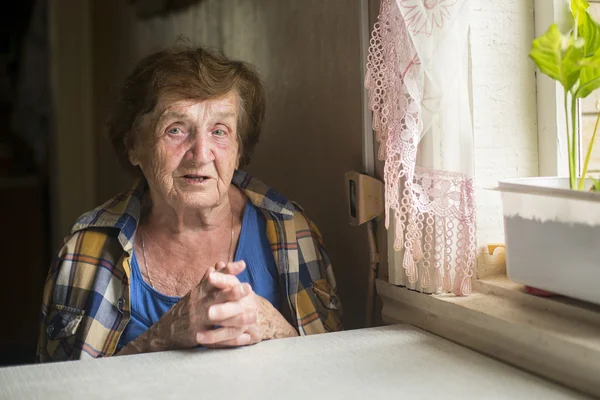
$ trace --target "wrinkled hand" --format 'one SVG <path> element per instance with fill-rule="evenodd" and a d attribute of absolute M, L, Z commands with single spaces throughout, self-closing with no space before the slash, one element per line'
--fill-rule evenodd
<path fill-rule="evenodd" d="M 233 329 L 238 329 L 243 332 L 237 339 L 244 342 L 244 345 L 253 344 L 269 339 L 265 334 L 264 323 L 266 319 L 265 310 L 263 306 L 263 301 L 269 302 L 255 293 L 248 284 L 248 291 L 244 290 L 245 295 L 238 302 L 242 309 L 241 315 L 246 316 L 235 320 L 231 320 L 232 325 L 228 325 Z M 233 263 L 228 264 L 226 267 L 224 263 L 217 264 L 217 271 L 226 274 L 240 274 L 231 268 Z M 211 347 L 222 347 L 231 346 L 230 340 L 225 342 L 203 343 Z M 245 261 L 239 261 L 237 264 L 246 268 Z M 206 334 L 208 338 L 212 339 L 213 331 Z M 240 322 L 236 326 L 234 322 Z M 235 290 L 235 288 L 231 288 L 230 290 Z"/>
<path fill-rule="evenodd" d="M 266 340 L 287 337 L 298 336 L 297 332 L 282 315 L 269 301 L 257 294 L 249 286 L 249 291 L 238 302 L 243 308 L 242 315 L 245 315 L 244 322 L 235 326 L 245 332 L 239 337 L 245 341 L 245 335 L 249 336 L 248 342 L 244 343 L 245 345 L 257 343 Z M 230 342 L 224 343 L 215 343 L 213 347 L 222 347 L 222 345 L 230 345 Z M 225 269 L 218 269 L 219 272 L 230 273 L 229 268 L 230 263 Z M 245 263 L 240 261 L 245 267 Z"/>
<path fill-rule="evenodd" d="M 245 332 L 246 326 L 254 324 L 257 318 L 256 310 L 249 305 L 249 298 L 255 295 L 249 283 L 240 283 L 236 275 L 242 272 L 246 267 L 243 261 L 226 264 L 222 262 L 217 264 L 215 269 L 209 269 L 198 286 L 189 293 L 187 300 L 177 311 L 177 318 L 183 326 L 184 340 L 189 340 L 189 345 L 202 345 L 212 347 L 219 347 L 242 346 L 250 343 L 251 339 L 250 335 Z M 188 330 L 184 329 L 185 325 L 188 325 Z"/>
<path fill-rule="evenodd" d="M 248 344 L 254 344 L 266 340 L 277 338 L 271 332 L 271 324 L 270 320 L 278 317 L 283 318 L 278 311 L 273 308 L 270 302 L 256 294 L 253 292 L 242 299 L 241 302 L 247 312 L 251 313 L 256 315 L 255 322 L 247 326 L 245 332 L 250 338 Z"/>
<path fill-rule="evenodd" d="M 273 306 L 270 302 L 256 294 L 248 283 L 240 283 L 236 276 L 247 267 L 243 261 L 226 264 L 222 262 L 207 271 L 200 283 L 185 296 L 155 324 L 145 333 L 121 350 L 122 355 L 183 348 L 189 348 L 201 345 L 208 347 L 229 347 L 249 345 L 265 340 L 284 337 L 297 336 L 297 332 Z"/>
<path fill-rule="evenodd" d="M 217 264 L 215 272 L 211 276 L 211 282 L 216 285 L 227 285 L 222 290 L 220 298 L 235 298 L 235 301 L 231 300 L 227 303 L 210 305 L 208 312 L 211 321 L 219 327 L 209 330 L 198 333 L 198 343 L 212 348 L 221 347 L 242 346 L 258 342 L 257 336 L 261 333 L 255 326 L 257 321 L 262 318 L 259 304 L 261 297 L 255 294 L 248 283 L 240 283 L 236 276 L 247 267 L 244 261 L 226 264 L 221 262 Z M 232 297 L 231 293 L 240 294 Z"/>
<path fill-rule="evenodd" d="M 256 313 L 246 312 L 247 306 L 240 301 L 253 292 L 248 283 L 240 283 L 236 276 L 245 269 L 245 263 L 241 262 L 227 264 L 219 262 L 215 268 L 209 268 L 198 285 L 185 296 L 139 339 L 131 342 L 136 351 L 127 350 L 124 354 L 130 353 L 195 347 L 197 345 L 240 346 L 250 343 L 251 339 L 250 335 L 245 332 L 246 326 L 254 324 L 256 319 Z"/>

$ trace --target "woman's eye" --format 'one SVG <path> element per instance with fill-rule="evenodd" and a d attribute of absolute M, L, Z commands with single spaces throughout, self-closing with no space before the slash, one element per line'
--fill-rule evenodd
<path fill-rule="evenodd" d="M 182 133 L 181 129 L 177 127 L 167 130 L 169 131 L 166 132 L 171 135 L 176 135 L 180 133 Z"/>
<path fill-rule="evenodd" d="M 213 134 L 216 136 L 224 136 L 226 134 L 225 130 L 221 129 L 217 129 L 213 131 Z"/>

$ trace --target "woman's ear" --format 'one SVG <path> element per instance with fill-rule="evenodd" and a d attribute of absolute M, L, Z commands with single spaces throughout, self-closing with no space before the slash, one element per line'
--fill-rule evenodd
<path fill-rule="evenodd" d="M 135 147 L 133 147 L 129 149 L 128 154 L 128 158 L 130 163 L 134 166 L 139 166 L 140 162 L 139 156 L 137 151 L 136 151 Z"/>

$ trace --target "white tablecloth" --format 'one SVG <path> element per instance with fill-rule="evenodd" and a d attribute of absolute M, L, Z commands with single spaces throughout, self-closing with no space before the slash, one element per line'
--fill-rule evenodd
<path fill-rule="evenodd" d="M 582 398 L 574 392 L 408 325 L 385 327 L 271 341 L 248 347 L 229 350 L 177 351 L 93 360 L 4 368 L 0 369 L 0 399 L 182 399 L 304 399 L 434 399 L 553 399 Z"/>

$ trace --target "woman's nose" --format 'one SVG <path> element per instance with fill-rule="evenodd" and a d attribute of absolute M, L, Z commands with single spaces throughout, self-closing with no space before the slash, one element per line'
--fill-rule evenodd
<path fill-rule="evenodd" d="M 209 139 L 203 135 L 195 135 L 191 142 L 191 144 L 187 154 L 191 161 L 193 161 L 197 164 L 205 164 L 211 162 L 214 158 L 211 146 L 211 143 Z"/>

